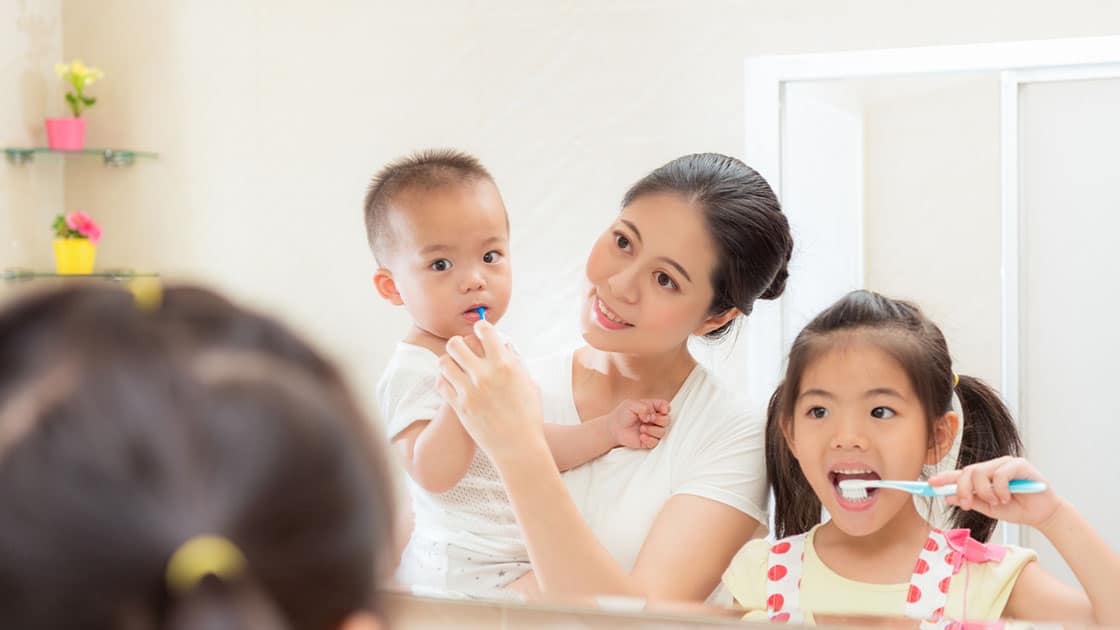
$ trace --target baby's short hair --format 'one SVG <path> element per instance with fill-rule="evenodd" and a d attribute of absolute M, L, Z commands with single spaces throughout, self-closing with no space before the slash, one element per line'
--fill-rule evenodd
<path fill-rule="evenodd" d="M 372 179 L 365 198 L 364 215 L 368 241 L 375 258 L 380 264 L 387 246 L 391 243 L 392 235 L 388 225 L 388 210 L 393 199 L 402 192 L 409 189 L 431 191 L 455 184 L 469 183 L 484 179 L 492 181 L 492 176 L 475 157 L 464 152 L 451 149 L 432 149 L 416 152 L 396 160 L 383 167 Z"/>

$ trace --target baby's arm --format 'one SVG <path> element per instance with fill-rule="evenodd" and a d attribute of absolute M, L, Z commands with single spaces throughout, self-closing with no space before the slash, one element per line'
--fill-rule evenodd
<path fill-rule="evenodd" d="M 634 448 L 654 448 L 664 435 L 669 419 L 669 403 L 662 400 L 626 400 L 612 412 L 574 426 L 549 424 L 544 425 L 545 436 L 558 469 L 564 471 L 580 466 L 601 456 L 619 446 Z"/>
<path fill-rule="evenodd" d="M 462 479 L 474 456 L 475 444 L 449 405 L 442 403 L 433 419 L 414 422 L 392 440 L 393 446 L 402 456 L 405 469 L 415 482 L 430 493 L 441 493 L 450 490 Z"/>
<path fill-rule="evenodd" d="M 978 511 L 990 517 L 1031 526 L 1046 536 L 1074 572 L 1084 592 L 1067 585 L 1048 573 L 1033 561 L 1023 569 L 1007 603 L 1005 615 L 1026 620 L 1093 623 L 1101 625 L 1120 625 L 1120 555 L 1108 545 L 1073 506 L 1061 498 L 1050 488 L 1039 494 L 1010 494 L 1007 483 L 1012 479 L 1044 480 L 1039 472 L 1023 458 L 1003 457 L 939 475 L 930 480 L 934 485 L 957 482 L 958 494 L 946 498 L 949 504 Z"/>

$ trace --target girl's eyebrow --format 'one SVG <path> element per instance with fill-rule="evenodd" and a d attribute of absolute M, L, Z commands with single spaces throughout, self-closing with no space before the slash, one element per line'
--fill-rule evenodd
<path fill-rule="evenodd" d="M 901 399 L 905 398 L 902 394 L 895 390 L 890 388 L 877 388 L 870 390 L 865 394 L 865 398 L 869 398 L 881 395 L 889 396 Z"/>
<path fill-rule="evenodd" d="M 797 400 L 810 396 L 816 396 L 830 399 L 834 399 L 836 397 L 831 393 L 821 389 L 812 389 L 801 392 Z"/>

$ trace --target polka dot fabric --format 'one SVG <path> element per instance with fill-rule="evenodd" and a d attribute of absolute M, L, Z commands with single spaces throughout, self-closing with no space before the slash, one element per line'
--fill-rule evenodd
<path fill-rule="evenodd" d="M 954 623 L 943 617 L 949 585 L 956 570 L 955 556 L 943 532 L 935 529 L 931 532 L 916 561 L 908 590 L 905 614 L 909 618 L 921 620 L 920 627 L 924 630 L 951 630 Z M 780 540 L 772 546 L 768 555 L 767 570 L 767 610 L 770 621 L 780 623 L 802 623 L 804 618 L 800 605 L 800 593 L 806 534 Z"/>
<path fill-rule="evenodd" d="M 781 540 L 772 546 L 768 555 L 767 578 L 767 612 L 771 621 L 781 623 L 803 623 L 803 616 L 800 609 L 799 600 L 804 549 L 807 533 Z"/>

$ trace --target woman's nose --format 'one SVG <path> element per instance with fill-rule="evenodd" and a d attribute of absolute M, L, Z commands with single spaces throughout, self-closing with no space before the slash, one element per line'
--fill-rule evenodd
<path fill-rule="evenodd" d="M 633 267 L 628 266 L 618 270 L 607 279 L 607 285 L 611 292 L 612 296 L 621 301 L 632 304 L 638 301 L 639 288 L 635 277 L 637 272 Z"/>

